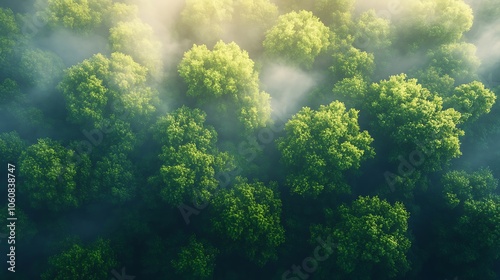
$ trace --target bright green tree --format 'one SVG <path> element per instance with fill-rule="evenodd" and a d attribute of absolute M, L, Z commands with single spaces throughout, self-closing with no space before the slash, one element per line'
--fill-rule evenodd
<path fill-rule="evenodd" d="M 135 62 L 131 57 L 121 53 L 112 53 L 110 60 L 101 54 L 97 54 L 90 58 L 68 69 L 58 87 L 66 99 L 70 120 L 75 123 L 89 125 L 100 128 L 105 120 L 118 118 L 125 121 L 143 124 L 151 117 L 158 99 L 156 91 L 147 85 L 147 69 Z"/>
<path fill-rule="evenodd" d="M 375 69 L 374 59 L 374 55 L 370 53 L 365 52 L 353 47 L 347 47 L 345 48 L 340 48 L 334 52 L 333 57 L 333 63 L 330 69 L 333 73 L 335 78 L 340 80 L 346 78 L 352 78 L 356 76 L 361 77 L 368 81 L 372 75 Z"/>
<path fill-rule="evenodd" d="M 284 243 L 284 231 L 280 221 L 282 203 L 276 192 L 274 187 L 268 187 L 260 182 L 250 183 L 238 176 L 235 181 L 234 187 L 227 189 L 223 189 L 215 196 L 211 205 L 211 220 L 212 226 L 210 229 L 219 239 L 223 240 L 224 246 L 230 251 L 242 254 L 253 262 L 261 266 L 265 265 L 269 260 L 276 260 L 278 246 Z"/>
<path fill-rule="evenodd" d="M 225 170 L 226 166 L 230 161 L 229 155 L 218 151 L 215 145 L 218 135 L 212 127 L 205 127 L 205 113 L 198 109 L 191 109 L 184 106 L 159 119 L 153 129 L 154 137 L 162 146 L 162 152 L 159 156 L 162 163 L 159 172 L 148 180 L 154 185 L 162 200 L 173 206 L 177 206 L 184 202 L 195 202 L 209 201 L 218 186 L 218 182 L 215 176 L 219 171 Z"/>
<path fill-rule="evenodd" d="M 286 63 L 307 68 L 311 67 L 316 57 L 329 46 L 330 31 L 321 21 L 310 12 L 304 11 L 296 12 L 294 11 L 279 17 L 274 27 L 269 30 L 263 43 L 266 52 L 270 57 L 278 59 L 283 59 Z"/>
<path fill-rule="evenodd" d="M 395 76 L 391 76 L 389 80 L 383 80 L 378 83 L 372 84 L 365 98 L 366 107 L 374 117 L 373 125 L 377 127 L 379 134 L 387 135 L 394 144 L 393 155 L 391 155 L 394 161 L 401 155 L 409 155 L 414 151 L 420 154 L 415 160 L 420 163 L 424 171 L 435 171 L 441 169 L 443 164 L 447 164 L 452 159 L 461 155 L 459 137 L 465 133 L 456 126 L 460 123 L 461 114 L 452 108 L 443 110 L 443 99 L 418 84 L 416 79 L 407 79 L 405 74 Z"/>
<path fill-rule="evenodd" d="M 452 95 L 444 99 L 445 106 L 453 108 L 461 113 L 462 117 L 462 121 L 475 121 L 482 115 L 489 113 L 496 100 L 496 95 L 490 90 L 484 87 L 483 83 L 476 81 L 467 84 L 463 84 L 455 88 Z"/>
<path fill-rule="evenodd" d="M 291 192 L 301 195 L 309 195 L 314 197 L 326 191 L 334 191 L 338 193 L 350 192 L 349 186 L 345 184 L 343 177 L 345 171 L 354 170 L 360 167 L 361 162 L 374 156 L 374 150 L 370 145 L 373 140 L 367 131 L 361 131 L 358 122 L 358 111 L 351 109 L 347 111 L 343 103 L 335 101 L 326 106 L 322 105 L 316 112 L 307 107 L 301 110 L 288 121 L 285 126 L 286 135 L 278 140 L 278 148 L 282 155 L 282 159 L 288 170 L 287 183 L 291 188 Z"/>
<path fill-rule="evenodd" d="M 46 10 L 40 13 L 40 15 L 46 15 L 49 25 L 55 28 L 61 26 L 65 27 L 80 33 L 88 34 L 100 26 L 103 21 L 105 16 L 107 16 L 107 11 L 113 2 L 110 0 L 48 0 L 48 4 Z"/>
<path fill-rule="evenodd" d="M 219 40 L 212 52 L 204 45 L 199 46 L 194 45 L 192 49 L 185 53 L 183 58 L 178 67 L 179 74 L 188 85 L 187 96 L 195 97 L 199 106 L 207 105 L 208 112 L 213 112 L 216 122 L 229 119 L 237 119 L 245 131 L 252 131 L 259 127 L 264 127 L 269 120 L 271 112 L 269 94 L 259 91 L 259 85 L 258 74 L 254 68 L 254 62 L 249 58 L 248 53 L 242 50 L 234 43 L 226 44 Z"/>
<path fill-rule="evenodd" d="M 331 211 L 327 211 L 327 225 L 315 225 L 311 227 L 312 241 L 316 243 L 318 239 L 323 240 L 330 239 L 335 246 L 331 248 L 330 257 L 326 260 L 329 264 L 320 265 L 318 274 L 326 278 L 332 271 L 340 271 L 340 274 L 335 274 L 342 279 L 368 279 L 374 275 L 381 279 L 389 279 L 404 275 L 410 268 L 410 263 L 407 256 L 411 243 L 408 237 L 408 224 L 409 214 L 402 203 L 397 202 L 393 205 L 376 197 L 360 197 L 349 206 L 341 205 L 335 214 Z M 333 223 L 335 217 L 338 222 Z"/>
<path fill-rule="evenodd" d="M 215 265 L 215 259 L 218 254 L 218 250 L 209 244 L 196 240 L 196 236 L 191 236 L 186 246 L 182 247 L 176 258 L 171 261 L 173 268 L 182 279 L 193 280 L 212 279 Z"/>
<path fill-rule="evenodd" d="M 23 151 L 19 160 L 19 176 L 22 183 L 20 186 L 20 191 L 26 194 L 32 207 L 37 208 L 47 208 L 54 211 L 58 211 L 79 206 L 91 196 L 94 192 L 90 186 L 84 184 L 76 180 L 83 174 L 88 174 L 90 169 L 90 161 L 86 155 L 77 155 L 73 150 L 67 149 L 57 142 L 49 139 L 39 139 L 37 143 L 30 146 L 24 151 Z"/>
<path fill-rule="evenodd" d="M 110 276 L 110 272 L 117 267 L 118 263 L 115 254 L 112 249 L 108 240 L 98 239 L 98 240 L 87 246 L 76 243 L 66 250 L 56 255 L 49 258 L 49 264 L 47 270 L 41 275 L 41 279 L 46 280 L 65 280 L 69 279 L 82 280 L 97 280 L 108 279 Z"/>

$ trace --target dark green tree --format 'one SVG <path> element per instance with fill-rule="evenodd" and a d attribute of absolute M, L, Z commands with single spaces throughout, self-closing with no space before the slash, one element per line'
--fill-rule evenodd
<path fill-rule="evenodd" d="M 339 207 L 335 215 L 331 210 L 327 212 L 327 225 L 315 225 L 311 227 L 312 242 L 317 243 L 317 239 L 324 240 L 330 239 L 335 246 L 330 249 L 330 257 L 326 260 L 327 264 L 320 266 L 318 273 L 324 277 L 338 271 L 335 275 L 341 279 L 369 279 L 373 277 L 380 279 L 391 279 L 404 275 L 410 268 L 410 263 L 407 257 L 411 244 L 408 231 L 408 224 L 409 214 L 402 203 L 397 202 L 393 205 L 376 197 L 360 197 L 352 203 L 350 207 L 343 205 Z"/>
<path fill-rule="evenodd" d="M 172 266 L 179 276 L 187 280 L 193 280 L 212 279 L 215 266 L 215 259 L 218 254 L 218 250 L 205 242 L 197 240 L 195 236 L 191 236 L 187 245 L 181 248 L 180 252 L 177 255 L 172 261 Z"/>
<path fill-rule="evenodd" d="M 222 189 L 214 198 L 210 208 L 211 214 L 211 226 L 210 231 L 217 236 L 224 243 L 223 247 L 232 252 L 243 255 L 253 262 L 261 266 L 265 265 L 269 261 L 277 259 L 277 250 L 278 246 L 284 243 L 284 230 L 281 224 L 281 208 L 282 204 L 275 187 L 268 187 L 260 182 L 250 183 L 238 176 L 235 181 L 234 187 L 227 189 Z"/>
<path fill-rule="evenodd" d="M 57 142 L 50 139 L 39 139 L 37 143 L 30 146 L 24 151 L 23 151 L 19 160 L 19 176 L 21 181 L 20 190 L 27 196 L 32 207 L 37 208 L 47 208 L 54 211 L 60 211 L 66 209 L 80 206 L 83 202 L 88 200 L 95 192 L 91 186 L 82 184 L 84 181 L 80 182 L 76 180 L 82 175 L 88 174 L 90 169 L 90 161 L 87 155 L 77 155 L 73 150 L 67 149 Z"/>
<path fill-rule="evenodd" d="M 108 240 L 98 239 L 97 241 L 87 246 L 76 243 L 74 244 L 68 249 L 50 258 L 47 270 L 41 275 L 41 280 L 66 280 L 70 279 L 81 280 L 97 280 L 108 279 L 112 270 L 118 265 L 117 260 Z"/>

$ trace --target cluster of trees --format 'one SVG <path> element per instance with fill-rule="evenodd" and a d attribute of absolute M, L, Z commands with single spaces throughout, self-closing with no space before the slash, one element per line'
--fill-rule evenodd
<path fill-rule="evenodd" d="M 499 79 L 486 79 L 500 74 L 479 60 L 473 38 L 500 16 L 494 0 L 472 6 L 461 0 L 419 0 L 373 3 L 351 0 L 286 1 L 282 0 L 185 0 L 175 15 L 175 24 L 168 25 L 166 19 L 157 19 L 163 26 L 150 25 L 141 15 L 142 1 L 84 0 L 35 0 L 29 8 L 20 4 L 3 4 L 0 10 L 0 166 L 16 165 L 16 199 L 18 262 L 16 279 L 108 279 L 126 274 L 146 279 L 330 279 L 332 275 L 342 279 L 498 279 L 500 273 L 500 206 L 498 144 L 500 138 Z M 273 97 L 282 96 L 272 80 L 261 77 L 271 69 L 286 69 L 314 76 L 315 84 L 305 94 L 288 98 L 293 104 L 273 103 Z M 44 43 L 56 34 L 75 41 L 101 37 L 108 43 L 75 64 L 63 54 L 72 51 L 68 42 L 59 42 L 58 47 Z M 175 39 L 180 52 L 167 51 L 164 38 Z M 0 217 L 5 220 L 8 210 L 1 208 Z M 9 272 L 4 268 L 0 274 L 10 280 Z M 281 114 L 283 106 L 295 110 Z"/>

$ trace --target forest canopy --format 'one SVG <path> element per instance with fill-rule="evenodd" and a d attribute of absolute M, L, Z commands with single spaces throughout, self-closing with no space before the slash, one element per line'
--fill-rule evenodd
<path fill-rule="evenodd" d="M 0 2 L 0 176 L 4 183 L 0 216 L 5 223 L 0 230 L 1 279 L 172 279 L 205 280 L 392 279 L 448 279 L 495 280 L 500 278 L 500 107 L 497 97 L 500 92 L 500 0 L 168 0 L 9 0 Z"/>

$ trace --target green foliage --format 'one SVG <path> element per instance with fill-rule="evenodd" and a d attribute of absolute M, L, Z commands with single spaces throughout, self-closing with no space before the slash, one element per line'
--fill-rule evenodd
<path fill-rule="evenodd" d="M 197 241 L 195 236 L 191 236 L 188 245 L 182 248 L 175 259 L 172 260 L 172 265 L 176 272 L 184 279 L 191 280 L 212 279 L 215 265 L 215 259 L 219 251 L 212 246 L 203 242 Z"/>
<path fill-rule="evenodd" d="M 148 25 L 142 22 L 140 19 L 136 18 L 135 20 L 120 22 L 110 29 L 109 39 L 112 51 L 123 53 L 130 56 L 138 63 L 146 67 L 153 76 L 159 76 L 162 69 L 162 64 L 161 45 L 159 41 L 154 38 L 153 29 Z"/>
<path fill-rule="evenodd" d="M 97 185 L 100 194 L 104 199 L 109 200 L 114 204 L 122 204 L 135 198 L 135 193 L 137 186 L 137 181 L 132 162 L 129 161 L 124 153 L 120 152 L 112 152 L 104 157 L 96 163 L 94 175 L 92 179 L 94 180 L 93 184 Z"/>
<path fill-rule="evenodd" d="M 441 74 L 441 69 L 434 67 L 429 67 L 423 70 L 419 70 L 414 74 L 420 84 L 431 92 L 436 94 L 444 98 L 445 98 L 451 93 L 454 88 L 455 80 L 447 74 Z"/>
<path fill-rule="evenodd" d="M 429 66 L 437 70 L 440 75 L 448 75 L 455 80 L 458 84 L 471 82 L 477 78 L 476 74 L 480 64 L 479 59 L 475 56 L 476 48 L 473 44 L 461 42 L 462 43 L 456 43 L 443 45 L 436 49 L 428 52 Z"/>
<path fill-rule="evenodd" d="M 21 74 L 24 86 L 35 87 L 40 90 L 47 90 L 52 86 L 62 77 L 64 66 L 62 59 L 54 53 L 37 49 L 29 49 L 22 53 L 19 68 L 20 68 L 19 73 Z"/>
<path fill-rule="evenodd" d="M 389 80 L 384 80 L 371 86 L 365 100 L 372 115 L 376 117 L 374 124 L 380 132 L 388 135 L 396 145 L 393 150 L 395 154 L 394 159 L 399 155 L 407 155 L 416 150 L 425 153 L 426 159 L 422 168 L 427 171 L 438 170 L 452 159 L 461 155 L 459 137 L 465 133 L 456 126 L 460 123 L 461 114 L 452 108 L 444 110 L 442 98 L 430 92 L 417 83 L 417 79 L 407 79 L 405 74 L 395 76 L 391 76 Z"/>
<path fill-rule="evenodd" d="M 336 101 L 326 106 L 322 106 L 316 111 L 306 107 L 301 110 L 288 121 L 285 126 L 286 135 L 278 140 L 278 148 L 282 154 L 282 159 L 289 171 L 287 182 L 290 186 L 292 192 L 301 195 L 317 196 L 325 191 L 334 191 L 338 193 L 349 192 L 349 187 L 344 183 L 343 176 L 344 171 L 356 169 L 360 167 L 361 162 L 376 155 L 370 145 L 373 140 L 367 131 L 361 131 L 358 122 L 358 111 L 351 109 L 347 112 L 343 103 Z"/>
<path fill-rule="evenodd" d="M 101 54 L 97 54 L 81 63 L 67 69 L 63 79 L 58 86 L 66 99 L 70 120 L 76 123 L 91 125 L 98 128 L 102 126 L 104 121 L 118 117 L 123 121 L 133 121 L 144 124 L 156 109 L 155 105 L 158 101 L 157 92 L 147 85 L 147 72 L 146 68 L 133 61 L 131 57 L 121 53 L 112 53 L 110 60 Z"/>
<path fill-rule="evenodd" d="M 212 52 L 204 45 L 199 46 L 194 45 L 192 49 L 185 53 L 183 58 L 178 67 L 179 74 L 188 85 L 187 95 L 195 97 L 199 105 L 209 104 L 216 115 L 222 114 L 218 118 L 236 117 L 247 132 L 266 125 L 269 120 L 271 112 L 269 94 L 259 91 L 258 73 L 254 69 L 254 63 L 249 57 L 247 52 L 243 51 L 234 43 L 226 44 L 219 40 Z"/>
<path fill-rule="evenodd" d="M 443 196 L 448 206 L 455 209 L 459 204 L 463 205 L 468 200 L 480 200 L 489 197 L 496 189 L 498 185 L 498 180 L 493 177 L 493 175 L 489 169 L 483 169 L 472 173 L 468 173 L 464 171 L 451 171 L 444 174 L 442 179 L 443 189 Z"/>
<path fill-rule="evenodd" d="M 462 38 L 463 34 L 471 28 L 473 23 L 473 13 L 471 8 L 462 0 L 415 0 L 407 1 L 408 5 L 395 24 L 397 27 L 396 35 L 398 39 L 398 43 L 403 50 L 415 51 L 426 46 L 434 46 L 456 42 Z"/>
<path fill-rule="evenodd" d="M 314 61 L 317 56 L 328 47 L 329 43 L 330 31 L 321 21 L 310 12 L 305 11 L 295 12 L 293 11 L 278 18 L 276 25 L 267 32 L 266 37 L 263 43 L 265 49 L 269 56 L 279 59 L 284 59 L 286 63 L 307 68 L 311 68 Z"/>
<path fill-rule="evenodd" d="M 55 28 L 62 26 L 80 33 L 88 34 L 100 26 L 107 14 L 106 11 L 111 6 L 112 0 L 48 0 L 48 4 L 46 10 L 40 15 L 46 15 L 49 25 Z"/>
<path fill-rule="evenodd" d="M 453 95 L 445 99 L 445 106 L 454 108 L 462 114 L 462 122 L 469 121 L 471 122 L 477 120 L 482 115 L 489 113 L 496 100 L 496 95 L 490 90 L 484 87 L 483 83 L 476 81 L 467 84 L 463 84 L 455 88 Z"/>
<path fill-rule="evenodd" d="M 443 189 L 443 199 L 446 207 L 443 214 L 446 214 L 438 222 L 437 227 L 438 257 L 445 259 L 444 263 L 469 278 L 494 279 L 498 278 L 488 265 L 500 258 L 500 214 L 500 196 L 495 193 L 498 183 L 489 169 L 482 169 L 478 171 L 470 173 L 462 171 L 452 171 L 445 174 L 442 179 Z"/>
<path fill-rule="evenodd" d="M 334 75 L 334 77 L 340 80 L 346 78 L 362 77 L 365 80 L 369 80 L 373 73 L 375 69 L 374 58 L 373 54 L 362 51 L 353 47 L 348 47 L 346 48 L 342 48 L 336 51 L 333 55 L 333 64 L 330 68 Z"/>
<path fill-rule="evenodd" d="M 408 237 L 408 224 L 409 214 L 402 203 L 397 202 L 393 205 L 376 197 L 360 197 L 349 207 L 343 205 L 338 208 L 339 223 L 333 223 L 331 215 L 327 215 L 327 225 L 315 225 L 311 229 L 313 243 L 319 238 L 324 239 L 331 237 L 332 242 L 336 245 L 331 256 L 326 262 L 330 263 L 321 265 L 319 273 L 326 278 L 330 268 L 338 268 L 341 272 L 341 279 L 367 279 L 376 272 L 381 279 L 387 279 L 402 276 L 410 269 L 410 263 L 407 256 L 411 243 Z"/>
<path fill-rule="evenodd" d="M 223 26 L 231 20 L 234 8 L 233 5 L 233 0 L 186 0 L 186 5 L 181 14 L 181 20 L 184 25 L 191 32 L 197 43 L 212 45 L 220 39 L 222 38 L 223 32 Z"/>
<path fill-rule="evenodd" d="M 15 19 L 14 13 L 9 9 L 0 8 L 0 64 L 3 68 L 6 62 L 12 55 L 15 49 L 16 44 L 16 40 L 20 35 L 20 29 Z M 2 73 L 6 70 L 2 69 L 0 73 Z"/>
<path fill-rule="evenodd" d="M 154 138 L 162 145 L 162 152 L 159 156 L 162 164 L 158 173 L 148 180 L 156 187 L 162 200 L 173 206 L 177 206 L 183 202 L 202 201 L 209 201 L 218 186 L 218 182 L 215 176 L 217 172 L 225 170 L 231 160 L 228 154 L 219 152 L 216 147 L 217 134 L 212 127 L 205 127 L 205 113 L 198 109 L 190 109 L 186 107 L 182 107 L 159 119 L 153 128 Z"/>
<path fill-rule="evenodd" d="M 107 240 L 99 239 L 92 244 L 88 246 L 78 244 L 74 244 L 68 249 L 50 258 L 48 268 L 41 276 L 41 280 L 66 280 L 70 279 L 81 280 L 98 280 L 107 279 L 111 270 L 115 268 L 118 264 L 114 253 Z"/>
<path fill-rule="evenodd" d="M 27 146 L 26 142 L 20 138 L 19 134 L 15 130 L 10 132 L 2 133 L 0 135 L 0 157 L 2 160 L 1 162 L 5 164 L 9 163 L 14 164 L 18 161 L 19 156 L 21 155 L 22 151 L 24 151 Z"/>
<path fill-rule="evenodd" d="M 386 19 L 377 16 L 376 12 L 374 10 L 370 10 L 362 13 L 355 21 L 352 32 L 354 39 L 354 46 L 363 50 L 370 52 L 380 52 L 392 45 L 391 38 L 391 30 L 390 21 Z"/>
<path fill-rule="evenodd" d="M 84 185 L 76 180 L 78 173 L 88 174 L 90 167 L 89 157 L 76 155 L 74 151 L 66 149 L 57 142 L 49 139 L 39 139 L 37 143 L 30 146 L 24 151 L 23 151 L 19 160 L 19 176 L 22 180 L 22 184 L 20 184 L 20 190 L 27 196 L 32 207 L 37 208 L 47 208 L 54 211 L 59 211 L 74 207 L 80 206 L 82 202 L 89 198 L 88 195 L 93 192 L 88 185 Z"/>
<path fill-rule="evenodd" d="M 249 259 L 260 266 L 264 265 L 271 260 L 276 260 L 277 256 L 277 247 L 284 242 L 284 230 L 280 223 L 281 209 L 282 203 L 273 187 L 267 187 L 261 182 L 250 183 L 238 176 L 234 186 L 230 189 L 222 189 L 218 195 L 214 197 L 211 208 L 212 224 L 211 231 L 225 241 L 226 245 L 234 251 L 244 255 Z"/>

